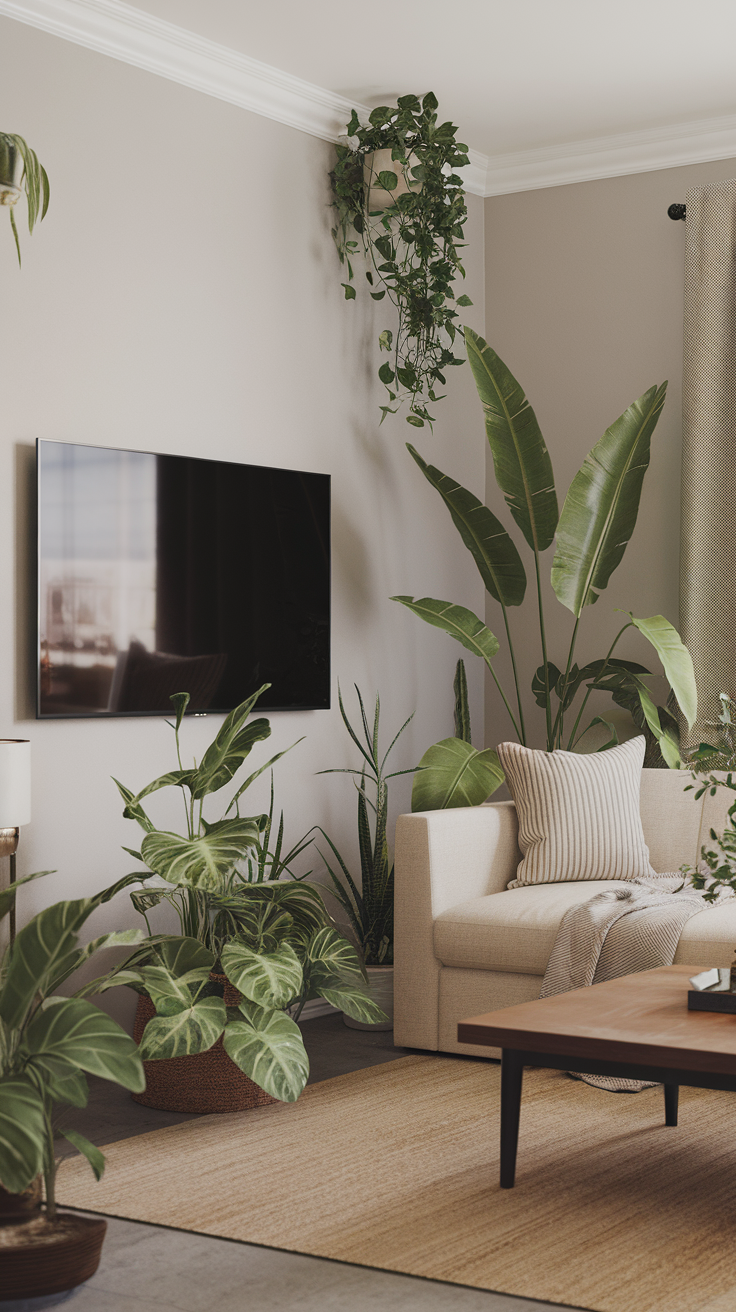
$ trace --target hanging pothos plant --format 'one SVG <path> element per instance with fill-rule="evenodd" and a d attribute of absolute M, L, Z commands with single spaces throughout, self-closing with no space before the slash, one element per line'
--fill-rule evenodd
<path fill-rule="evenodd" d="M 344 138 L 337 145 L 337 163 L 331 175 L 338 221 L 333 231 L 341 262 L 347 267 L 348 281 L 343 284 L 346 299 L 355 299 L 353 259 L 362 251 L 369 266 L 365 275 L 375 301 L 388 297 L 398 311 L 398 327 L 380 332 L 379 349 L 389 354 L 377 373 L 387 390 L 389 403 L 381 407 L 383 419 L 409 400 L 408 422 L 417 428 L 434 422 L 426 406 L 441 399 L 437 389 L 446 385 L 445 369 L 464 363 L 463 357 L 454 355 L 457 309 L 473 304 L 467 295 L 454 296 L 454 279 L 466 275 L 459 257 L 467 214 L 461 177 L 453 170 L 468 164 L 467 146 L 455 141 L 456 127 L 450 121 L 437 126 L 437 99 L 430 91 L 421 101 L 413 94 L 399 98 L 396 107 L 377 107 L 363 126 L 354 109 Z"/>

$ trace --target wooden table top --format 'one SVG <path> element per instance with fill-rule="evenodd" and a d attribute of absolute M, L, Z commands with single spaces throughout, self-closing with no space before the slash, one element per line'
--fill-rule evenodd
<path fill-rule="evenodd" d="M 535 1052 L 726 1074 L 736 1074 L 736 1014 L 687 1010 L 688 979 L 704 967 L 673 965 L 626 976 L 548 998 L 515 1005 L 461 1021 L 458 1026 L 458 1042 Z"/>

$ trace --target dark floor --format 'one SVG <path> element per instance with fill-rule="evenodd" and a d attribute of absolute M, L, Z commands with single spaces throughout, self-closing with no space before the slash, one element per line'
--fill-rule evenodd
<path fill-rule="evenodd" d="M 406 1050 L 394 1047 L 392 1031 L 366 1031 L 347 1028 L 339 1012 L 303 1022 L 301 1027 L 310 1062 L 309 1083 L 314 1083 L 405 1056 Z M 63 1127 L 77 1130 L 98 1146 L 192 1119 L 192 1114 L 159 1111 L 135 1103 L 127 1091 L 102 1079 L 90 1077 L 90 1100 L 85 1109 L 68 1109 L 64 1115 Z M 74 1150 L 62 1140 L 61 1155 L 74 1155 Z"/>

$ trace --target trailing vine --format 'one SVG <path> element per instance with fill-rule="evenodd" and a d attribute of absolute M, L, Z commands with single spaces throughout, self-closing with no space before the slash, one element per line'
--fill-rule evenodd
<path fill-rule="evenodd" d="M 399 98 L 396 106 L 374 108 L 367 124 L 361 124 L 355 109 L 337 148 L 337 163 L 331 175 L 337 221 L 332 233 L 349 280 L 343 284 L 346 300 L 355 299 L 353 260 L 362 250 L 368 264 L 365 276 L 376 302 L 388 297 L 398 311 L 398 329 L 384 329 L 379 335 L 379 349 L 389 355 L 377 372 L 387 391 L 389 403 L 381 406 L 382 421 L 409 400 L 408 422 L 418 428 L 435 421 L 426 407 L 442 399 L 436 390 L 446 385 L 445 369 L 463 364 L 465 358 L 454 355 L 457 309 L 473 304 L 467 295 L 455 297 L 453 284 L 458 275 L 466 277 L 459 257 L 467 214 L 461 177 L 454 170 L 468 164 L 467 146 L 455 141 L 456 127 L 450 121 L 437 126 L 437 99 L 430 91 L 421 102 L 414 94 Z M 392 167 L 374 168 L 374 151 L 391 151 L 383 161 Z"/>

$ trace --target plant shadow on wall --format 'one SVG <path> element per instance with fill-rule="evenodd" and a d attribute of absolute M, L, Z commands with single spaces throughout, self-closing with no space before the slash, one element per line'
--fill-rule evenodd
<path fill-rule="evenodd" d="M 270 847 L 273 822 L 273 794 L 269 816 L 241 817 L 239 800 L 255 780 L 285 754 L 280 752 L 240 782 L 219 820 L 208 821 L 203 814 L 204 801 L 232 783 L 255 744 L 270 736 L 270 722 L 262 718 L 247 722 L 258 697 L 271 685 L 265 685 L 228 715 L 198 765 L 186 768 L 181 761 L 180 729 L 189 698 L 185 692 L 173 696 L 178 767 L 135 793 L 116 780 L 125 804 L 123 816 L 136 821 L 145 832 L 140 851 L 127 850 L 152 873 L 137 872 L 144 889 L 130 895 L 150 934 L 128 961 L 128 969 L 138 973 L 129 983 L 142 997 L 144 1027 L 140 1047 L 150 1085 L 155 1080 L 157 1062 L 206 1054 L 218 1044 L 241 1073 L 272 1098 L 294 1102 L 307 1081 L 309 1066 L 297 1020 L 307 1000 L 323 998 L 365 1024 L 387 1019 L 368 994 L 365 973 L 355 950 L 329 917 L 318 888 L 292 873 L 291 863 L 309 844 L 308 835 L 284 854 L 282 814 L 273 851 Z M 143 800 L 168 786 L 181 789 L 187 832 L 182 835 L 156 829 L 143 806 Z M 181 935 L 154 935 L 147 917 L 164 901 L 179 915 Z M 187 1108 L 151 1098 L 146 1095 L 148 1104 L 180 1111 Z M 173 1082 L 160 1096 L 176 1099 L 176 1070 Z"/>
<path fill-rule="evenodd" d="M 604 655 L 579 667 L 574 658 L 583 612 L 597 601 L 620 562 L 636 523 L 643 480 L 649 463 L 651 438 L 664 403 L 666 384 L 648 389 L 610 426 L 586 458 L 569 489 L 559 514 L 551 460 L 533 410 L 515 377 L 483 339 L 466 326 L 464 332 L 469 359 L 483 409 L 496 480 L 533 559 L 533 583 L 539 624 L 541 661 L 532 679 L 532 692 L 545 717 L 546 750 L 576 750 L 594 725 L 604 725 L 610 736 L 601 751 L 619 742 L 614 724 L 597 715 L 585 724 L 585 711 L 592 692 L 606 692 L 630 714 L 647 739 L 646 765 L 682 767 L 678 722 L 669 707 L 656 706 L 646 681 L 651 672 L 645 666 L 613 655 L 623 634 L 634 627 L 653 646 L 684 719 L 691 727 L 696 718 L 697 698 L 692 661 L 674 626 L 662 614 L 639 619 L 629 612 Z M 398 596 L 394 598 L 430 624 L 445 631 L 485 662 L 503 701 L 516 739 L 526 745 L 527 733 L 509 612 L 524 602 L 528 579 L 518 548 L 503 524 L 476 496 L 426 461 L 407 443 L 413 459 L 444 502 L 479 571 L 487 591 L 500 608 L 513 674 L 513 691 L 502 687 L 492 662 L 500 647 L 499 638 L 470 610 L 443 600 Z M 486 769 L 480 770 L 468 735 L 436 744 L 421 761 L 413 798 L 414 809 L 480 803 L 504 778 L 495 753 L 484 753 Z M 559 666 L 551 659 L 547 646 L 542 587 L 542 557 L 557 537 L 550 582 L 558 599 L 573 615 L 569 649 Z M 447 780 L 453 769 L 465 778 L 471 797 L 460 788 L 448 795 Z M 442 769 L 436 787 L 428 770 L 443 766 L 439 758 L 451 751 L 456 758 Z"/>
<path fill-rule="evenodd" d="M 48 177 L 36 154 L 27 144 L 23 138 L 16 134 L 0 132 L 0 204 L 9 208 L 10 223 L 15 242 L 19 266 L 21 262 L 19 237 L 15 220 L 14 208 L 24 191 L 26 195 L 28 228 L 31 234 L 37 221 L 43 220 L 48 208 L 50 191 Z"/>
<path fill-rule="evenodd" d="M 466 295 L 454 298 L 453 280 L 466 274 L 459 257 L 467 214 L 462 179 L 454 170 L 468 164 L 467 146 L 455 141 L 456 128 L 450 121 L 437 125 L 437 98 L 430 92 L 421 101 L 413 94 L 398 98 L 397 106 L 375 108 L 364 125 L 353 110 L 344 140 L 337 145 L 337 161 L 331 176 L 337 220 L 333 233 L 341 263 L 347 268 L 346 299 L 355 299 L 353 261 L 362 253 L 369 266 L 365 274 L 374 302 L 388 298 L 397 312 L 397 326 L 384 328 L 379 335 L 379 349 L 388 356 L 377 372 L 388 393 L 388 404 L 381 406 L 382 419 L 409 401 L 408 423 L 420 428 L 435 421 L 426 406 L 442 399 L 437 390 L 446 385 L 446 369 L 465 363 L 463 357 L 454 355 L 457 309 L 473 304 Z"/>

